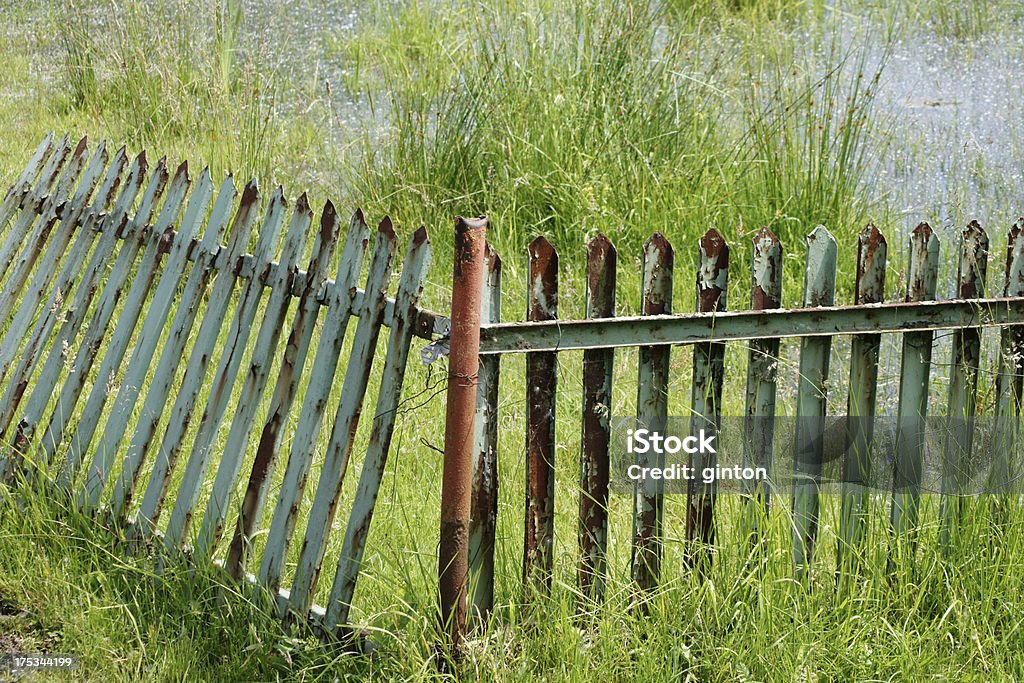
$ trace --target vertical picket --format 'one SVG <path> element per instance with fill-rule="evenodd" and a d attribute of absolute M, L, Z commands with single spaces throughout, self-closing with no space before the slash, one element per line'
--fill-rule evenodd
<path fill-rule="evenodd" d="M 500 355 L 481 357 L 479 362 L 477 406 L 474 436 L 474 467 L 469 540 L 470 602 L 473 614 L 484 620 L 493 608 L 495 534 L 497 519 L 498 489 L 498 395 L 500 368 Z M 481 303 L 481 320 L 484 324 L 500 322 L 501 310 L 501 278 L 502 260 L 488 243 L 485 258 L 486 265 Z"/>
<path fill-rule="evenodd" d="M 690 433 L 697 436 L 701 431 L 717 435 L 721 425 L 721 406 L 724 371 L 725 343 L 708 342 L 693 346 L 694 353 Z M 699 241 L 698 272 L 696 280 L 697 308 L 702 313 L 726 311 L 729 258 L 729 247 L 717 230 L 711 227 Z M 711 559 L 710 552 L 715 541 L 714 510 L 717 482 L 705 483 L 701 475 L 688 480 L 688 503 L 687 534 L 691 547 L 690 561 L 704 572 Z M 708 468 L 715 468 L 717 459 L 715 454 L 697 452 L 690 455 L 691 472 L 702 473 Z M 709 337 L 713 337 L 713 321 Z"/>
<path fill-rule="evenodd" d="M 424 286 L 432 255 L 431 247 L 425 228 L 420 228 L 414 233 L 402 266 L 401 277 L 395 297 L 394 313 L 390 326 L 388 345 L 370 438 L 334 578 L 326 614 L 326 629 L 334 632 L 348 624 L 351 604 L 355 589 L 367 537 L 395 426 L 419 298 Z"/>
<path fill-rule="evenodd" d="M 554 508 L 555 482 L 554 478 L 556 413 L 557 354 L 552 352 L 527 353 L 526 366 L 526 380 L 527 392 L 525 533 L 522 577 L 525 590 L 539 589 L 548 590 L 551 584 L 553 564 Z M 557 319 L 558 256 L 553 246 L 542 235 L 529 244 L 529 287 L 527 320 L 534 321 Z"/>
<path fill-rule="evenodd" d="M 637 482 L 634 492 L 631 573 L 633 579 L 642 590 L 651 590 L 656 587 L 661 575 L 664 500 L 663 483 L 650 478 L 645 478 Z M 637 426 L 661 433 L 666 432 L 670 357 L 670 346 L 639 347 L 637 403 Z M 662 234 L 656 232 L 644 243 L 642 265 L 642 315 L 659 315 L 671 313 L 674 260 L 673 248 Z M 652 453 L 650 448 L 647 453 L 637 455 L 636 463 L 642 467 L 665 467 L 664 453 Z"/>
<path fill-rule="evenodd" d="M 126 453 L 110 502 L 112 518 L 116 524 L 122 525 L 133 495 L 147 451 L 166 405 L 176 371 L 183 358 L 184 350 L 208 282 L 215 272 L 214 263 L 220 249 L 219 240 L 231 216 L 231 211 L 238 194 L 232 177 L 228 175 L 222 183 L 204 233 L 193 254 L 195 261 L 180 295 L 180 299 L 142 407 L 134 434 Z M 127 425 L 111 419 L 103 436 L 103 442 L 107 448 L 117 450 L 124 437 Z M 229 241 L 229 263 L 234 261 L 245 244 L 248 235 Z M 139 350 L 140 363 L 146 363 L 150 360 Z"/>
<path fill-rule="evenodd" d="M 125 352 L 136 327 L 163 253 L 167 251 L 175 222 L 180 211 L 191 182 L 186 163 L 182 163 L 172 180 L 168 194 L 154 228 L 140 238 L 149 242 L 132 280 L 112 333 L 105 335 L 106 322 L 95 324 L 104 316 L 111 317 L 115 309 L 116 300 L 98 310 L 92 328 L 97 330 L 96 336 L 90 338 L 88 352 L 94 359 L 105 339 L 105 352 L 94 383 L 78 421 L 78 426 L 70 440 L 65 460 L 64 483 L 68 486 L 72 485 L 97 427 L 107 398 L 112 391 L 111 385 L 115 380 Z M 173 252 L 174 262 L 167 263 L 170 277 L 176 281 L 185 260 L 185 253 L 179 248 Z M 74 405 L 84 387 L 87 371 L 75 377 L 79 381 L 76 397 L 64 405 Z M 67 426 L 66 418 L 60 432 Z"/>
<path fill-rule="evenodd" d="M 290 596 L 290 608 L 301 617 L 306 617 L 319 576 L 329 533 L 336 511 L 336 507 L 351 456 L 383 317 L 397 240 L 390 219 L 385 218 L 380 225 L 366 284 L 363 302 L 344 379 L 342 392 L 309 515 Z"/>
<path fill-rule="evenodd" d="M 819 495 L 823 454 L 823 441 L 827 400 L 827 386 L 831 345 L 831 337 L 812 337 L 802 339 L 800 352 L 793 479 L 793 508 L 794 552 L 797 577 L 802 579 L 810 570 L 818 527 Z M 807 237 L 807 256 L 804 295 L 804 307 L 832 306 L 834 299 L 837 247 L 835 240 L 825 227 L 819 225 Z"/>
<path fill-rule="evenodd" d="M 263 278 L 277 244 L 287 205 L 280 185 L 271 197 L 265 218 L 261 226 L 253 255 L 250 277 L 243 285 L 225 344 L 220 353 L 209 396 L 206 403 L 175 500 L 164 539 L 166 547 L 171 550 L 181 547 L 184 543 L 199 496 L 219 428 L 231 397 L 231 393 L 259 307 L 263 286 Z M 286 282 L 278 285 L 278 289 L 289 286 Z M 294 246 L 288 254 L 294 258 Z M 287 274 L 287 269 L 282 267 L 282 273 Z"/>
<path fill-rule="evenodd" d="M 746 389 L 746 403 L 744 423 L 743 467 L 764 468 L 772 476 L 773 446 L 775 422 L 777 381 L 780 344 L 779 338 L 754 339 L 750 343 Z M 751 308 L 755 310 L 778 309 L 782 304 L 782 246 L 777 236 L 765 226 L 753 238 Z M 751 546 L 759 547 L 761 530 L 766 523 L 771 501 L 770 482 L 754 481 L 743 481 L 746 511 L 743 532 L 748 536 Z"/>
<path fill-rule="evenodd" d="M 881 339 L 880 334 L 859 334 L 852 339 L 847 416 L 847 448 L 843 465 L 840 530 L 837 554 L 840 569 L 849 568 L 856 557 L 866 531 L 871 477 L 872 473 L 870 453 L 874 434 L 879 354 Z M 883 302 L 886 267 L 887 241 L 874 225 L 868 224 L 859 234 L 855 302 L 856 306 Z"/>
<path fill-rule="evenodd" d="M 612 407 L 612 379 L 614 367 L 614 352 L 611 348 L 583 352 L 583 401 L 580 468 L 580 494 L 578 524 L 580 563 L 578 573 L 578 585 L 582 596 L 598 600 L 603 597 L 605 576 L 607 569 L 609 482 L 610 460 L 609 450 Z M 598 235 L 587 244 L 586 317 L 590 319 L 614 317 L 615 313 L 617 252 L 606 236 Z"/>
<path fill-rule="evenodd" d="M 268 283 L 270 291 L 263 320 L 253 347 L 249 366 L 245 374 L 237 404 L 222 454 L 198 540 L 194 549 L 197 556 L 205 558 L 210 555 L 221 536 L 229 505 L 247 448 L 253 421 L 268 380 L 270 371 L 291 299 L 291 290 L 298 271 L 298 261 L 313 216 L 304 193 L 299 198 L 274 276 Z"/>
<path fill-rule="evenodd" d="M 256 450 L 256 454 L 243 498 L 235 531 L 230 544 L 226 567 L 230 575 L 237 580 L 242 576 L 252 539 L 263 511 L 270 479 L 280 448 L 285 424 L 296 395 L 320 308 L 317 296 L 326 284 L 330 265 L 337 247 L 340 226 L 334 206 L 328 200 L 322 212 L 319 229 L 289 335 L 267 417 Z"/>
<path fill-rule="evenodd" d="M 891 521 L 895 532 L 900 536 L 910 536 L 918 524 L 921 480 L 924 454 L 929 378 L 932 351 L 933 331 L 904 332 L 902 355 L 896 442 L 893 466 Z M 939 254 L 939 242 L 928 224 L 920 223 L 912 233 L 910 240 L 909 268 L 906 301 L 926 301 L 935 299 Z"/>
<path fill-rule="evenodd" d="M 219 272 L 209 296 L 204 314 L 177 396 L 171 409 L 168 427 L 160 446 L 143 497 L 138 516 L 128 532 L 128 538 L 134 542 L 147 541 L 152 537 L 163 506 L 174 468 L 183 445 L 182 440 L 191 420 L 196 399 L 205 378 L 211 355 L 216 344 L 229 303 L 236 284 L 238 263 L 248 240 L 257 215 L 259 195 L 255 182 L 250 182 L 244 190 L 229 233 L 226 248 L 221 249 L 215 262 Z M 153 416 L 152 421 L 140 421 L 129 449 L 129 456 L 136 451 L 142 458 L 155 435 L 154 430 L 158 416 Z"/>
<path fill-rule="evenodd" d="M 1004 326 L 1000 331 L 1000 346 L 996 379 L 995 429 L 992 451 L 993 457 L 985 492 L 1001 495 L 992 497 L 992 510 L 997 513 L 997 521 L 1002 521 L 1003 496 L 1008 493 L 1018 493 L 1021 487 L 1013 482 L 1019 476 L 1018 447 L 1019 426 L 1018 422 L 1024 400 L 1024 326 Z M 1003 296 L 1008 297 L 1020 297 L 1024 295 L 1024 216 L 1009 230 Z"/>
<path fill-rule="evenodd" d="M 979 328 L 961 328 L 954 331 L 953 358 L 946 415 L 948 421 L 943 451 L 942 474 L 942 497 L 940 501 L 940 543 L 945 549 L 951 537 L 958 529 L 960 516 L 970 464 L 975 425 L 977 381 L 980 370 L 980 346 L 981 336 Z M 963 232 L 957 274 L 957 298 L 974 299 L 984 296 L 989 243 L 987 234 L 977 221 L 971 221 Z"/>
<path fill-rule="evenodd" d="M 336 372 L 349 318 L 353 311 L 355 293 L 369 237 L 369 231 L 361 211 L 357 210 L 352 216 L 338 271 L 333 286 L 328 289 L 323 329 L 300 414 L 259 570 L 259 581 L 273 593 L 279 589 L 281 576 L 303 496 L 314 450 L 319 437 L 324 413 Z M 376 249 L 385 249 L 391 240 L 379 230 Z M 278 607 L 283 612 L 286 607 L 283 602 Z"/>
<path fill-rule="evenodd" d="M 174 235 L 165 264 L 127 367 L 121 380 L 113 405 L 94 455 L 80 499 L 82 508 L 95 508 L 109 479 L 115 456 L 153 358 L 172 303 L 184 272 L 189 249 L 207 209 L 213 188 L 208 169 L 204 169 L 193 192 L 178 230 Z M 99 411 L 92 413 L 96 419 L 90 419 L 88 409 L 79 424 L 79 433 L 72 443 L 83 449 L 87 447 L 98 424 Z M 174 217 L 166 204 L 156 227 L 158 233 L 167 235 Z M 96 400 L 101 410 L 107 392 L 95 384 L 88 401 L 93 402 L 99 388 L 102 392 Z M 122 315 L 118 328 L 124 319 Z"/>

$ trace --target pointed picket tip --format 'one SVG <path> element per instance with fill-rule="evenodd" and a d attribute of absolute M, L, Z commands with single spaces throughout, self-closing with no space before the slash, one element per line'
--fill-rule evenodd
<path fill-rule="evenodd" d="M 912 237 L 920 239 L 928 239 L 934 234 L 932 229 L 927 222 L 921 222 L 912 230 Z"/>
<path fill-rule="evenodd" d="M 543 254 L 555 252 L 555 249 L 544 235 L 539 235 L 530 243 L 528 248 L 532 255 L 537 255 L 538 257 Z"/>
<path fill-rule="evenodd" d="M 174 176 L 174 180 L 177 181 L 179 177 L 184 177 L 186 182 L 190 182 L 188 165 L 188 161 L 186 159 L 178 166 L 175 172 Z"/>
<path fill-rule="evenodd" d="M 86 150 L 88 146 L 88 135 L 83 135 L 83 136 L 78 143 L 73 153 L 73 157 L 78 157 L 82 155 Z"/>
<path fill-rule="evenodd" d="M 357 207 L 354 212 L 352 218 L 352 222 L 355 222 L 363 224 L 365 223 L 365 216 L 361 208 Z M 333 207 L 333 203 L 331 206 Z M 330 203 L 330 201 L 327 202 Z"/>
<path fill-rule="evenodd" d="M 963 236 L 964 240 L 979 240 L 983 239 L 987 241 L 988 237 L 986 231 L 977 220 L 971 220 L 963 232 Z"/>
<path fill-rule="evenodd" d="M 389 216 L 385 215 L 378 225 L 378 233 L 383 235 L 388 239 L 393 242 L 397 240 L 392 221 Z"/>
<path fill-rule="evenodd" d="M 874 224 L 869 222 L 861 231 L 858 236 L 858 248 L 855 293 L 855 304 L 880 303 L 884 298 L 884 287 L 886 271 L 887 245 L 887 240 Z"/>
<path fill-rule="evenodd" d="M 283 208 L 288 208 L 288 202 L 282 186 L 278 185 L 272 194 L 270 199 L 271 205 L 278 204 Z"/>
<path fill-rule="evenodd" d="M 654 232 L 644 243 L 644 252 L 655 251 L 671 256 L 674 250 L 671 244 L 663 234 L 659 232 Z"/>
<path fill-rule="evenodd" d="M 491 243 L 487 241 L 485 249 L 485 253 L 487 261 L 488 269 L 488 274 L 500 273 L 502 266 L 502 259 Z"/>
<path fill-rule="evenodd" d="M 243 190 L 242 196 L 239 209 L 251 206 L 257 202 L 259 198 L 259 193 L 257 181 L 254 179 L 249 181 Z"/>
<path fill-rule="evenodd" d="M 760 244 L 767 242 L 774 244 L 781 244 L 781 243 L 777 235 L 767 226 L 762 226 L 752 238 L 752 244 L 756 247 Z"/>
<path fill-rule="evenodd" d="M 199 182 L 200 184 L 212 181 L 212 175 L 209 166 L 205 166 L 200 173 L 199 178 Z"/>
<path fill-rule="evenodd" d="M 429 242 L 429 237 L 428 232 L 425 226 L 420 226 L 414 233 L 411 240 L 411 246 L 416 247 Z"/>
<path fill-rule="evenodd" d="M 818 225 L 807 237 L 807 248 L 804 295 L 804 305 L 809 306 L 831 306 L 834 302 L 835 276 L 838 252 L 836 240 L 824 225 Z"/>
<path fill-rule="evenodd" d="M 605 260 L 610 256 L 616 256 L 616 249 L 607 236 L 602 233 L 599 233 L 589 240 L 586 246 L 588 262 L 592 262 L 595 259 Z"/>
<path fill-rule="evenodd" d="M 303 192 L 296 201 L 295 212 L 302 214 L 311 214 L 310 206 L 306 192 Z"/>
<path fill-rule="evenodd" d="M 326 244 L 334 239 L 338 225 L 336 208 L 330 200 L 327 199 L 322 210 L 320 220 L 320 231 L 319 235 L 322 244 Z"/>
<path fill-rule="evenodd" d="M 133 166 L 137 166 L 141 173 L 147 173 L 149 164 L 147 155 L 146 150 L 141 150 L 136 156 L 133 162 Z"/>
<path fill-rule="evenodd" d="M 718 268 L 727 268 L 730 250 L 727 241 L 716 228 L 710 227 L 699 240 L 700 249 L 705 258 L 718 258 Z"/>
<path fill-rule="evenodd" d="M 1013 245 L 1021 233 L 1024 229 L 1024 217 L 1019 217 L 1017 222 L 1011 227 L 1007 234 L 1008 245 Z"/>

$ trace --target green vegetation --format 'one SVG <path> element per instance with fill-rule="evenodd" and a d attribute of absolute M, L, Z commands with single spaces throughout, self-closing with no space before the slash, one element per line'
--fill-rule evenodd
<path fill-rule="evenodd" d="M 748 301 L 749 237 L 763 224 L 778 232 L 786 248 L 785 303 L 801 298 L 804 234 L 823 222 L 840 243 L 839 297 L 851 300 L 856 233 L 869 218 L 886 230 L 896 269 L 904 258 L 893 209 L 871 185 L 897 123 L 874 105 L 891 47 L 906 16 L 936 35 L 970 42 L 986 31 L 1012 30 L 1014 19 L 974 0 L 953 4 L 921 0 L 890 9 L 855 1 L 841 12 L 823 2 L 792 0 L 710 0 L 694 3 L 529 0 L 519 4 L 499 0 L 331 5 L 331 20 L 298 27 L 279 9 L 257 9 L 239 0 L 181 1 L 171 6 L 136 1 L 13 8 L 0 21 L 0 119 L 13 134 L 0 135 L 0 181 L 9 182 L 46 130 L 67 131 L 210 165 L 214 173 L 258 178 L 263 189 L 282 182 L 290 197 L 309 189 L 315 207 L 329 196 L 343 210 L 361 205 L 371 219 L 390 213 L 404 241 L 419 224 L 428 225 L 437 255 L 424 303 L 442 311 L 448 306 L 452 215 L 489 214 L 492 240 L 504 260 L 504 317 L 517 320 L 525 306 L 525 246 L 537 233 L 547 234 L 563 256 L 561 314 L 582 314 L 584 240 L 602 231 L 619 247 L 619 311 L 639 307 L 639 245 L 657 229 L 676 247 L 675 310 L 691 310 L 697 236 L 715 225 L 734 248 L 730 300 L 740 307 Z M 708 580 L 699 582 L 684 568 L 685 500 L 668 500 L 665 584 L 641 611 L 628 578 L 630 501 L 613 497 L 608 600 L 579 619 L 574 592 L 580 353 L 560 355 L 555 589 L 552 596 L 526 610 L 519 605 L 522 522 L 524 359 L 508 358 L 502 366 L 497 594 L 501 607 L 471 642 L 466 680 L 685 680 L 1010 679 L 1024 675 L 1021 604 L 1024 552 L 1019 514 L 998 524 L 980 508 L 948 557 L 939 555 L 933 501 L 927 501 L 917 558 L 886 562 L 891 545 L 879 499 L 860 580 L 837 587 L 833 576 L 839 500 L 825 500 L 817 564 L 810 588 L 791 581 L 791 527 L 785 513 L 773 514 L 765 557 L 753 562 L 738 543 L 739 500 L 723 496 L 718 514 L 721 547 Z M 0 647 L 78 652 L 84 665 L 70 680 L 419 680 L 435 678 L 435 578 L 440 461 L 428 447 L 443 443 L 440 369 L 413 364 L 357 595 L 355 617 L 379 648 L 366 658 L 333 652 L 302 631 L 287 633 L 247 594 L 207 569 L 154 576 L 152 557 L 125 557 L 104 528 L 43 497 L 19 499 L 0 489 Z M 626 415 L 634 408 L 636 352 L 617 353 L 614 411 Z M 689 410 L 689 350 L 674 350 L 670 413 Z M 727 358 L 728 411 L 740 415 L 746 350 L 734 344 Z M 836 16 L 871 15 L 888 30 L 837 28 Z M 795 347 L 785 344 L 779 372 L 795 377 Z M 313 64 L 316 56 L 341 69 L 334 82 Z M 338 509 L 352 504 L 354 461 Z M 363 417 L 355 449 L 366 443 L 370 420 Z M 780 406 L 792 406 L 792 386 L 781 387 Z M 337 557 L 340 532 L 335 529 L 327 561 Z M 280 55 L 282 44 L 298 45 L 290 62 Z"/>

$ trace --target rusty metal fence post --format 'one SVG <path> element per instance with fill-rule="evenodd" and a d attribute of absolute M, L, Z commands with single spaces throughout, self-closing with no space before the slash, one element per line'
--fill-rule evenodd
<path fill-rule="evenodd" d="M 442 626 L 447 634 L 453 657 L 458 658 L 466 631 L 469 521 L 472 496 L 472 481 L 481 313 L 487 218 L 465 219 L 456 216 L 449 364 L 442 492 L 439 555 L 439 588 Z"/>

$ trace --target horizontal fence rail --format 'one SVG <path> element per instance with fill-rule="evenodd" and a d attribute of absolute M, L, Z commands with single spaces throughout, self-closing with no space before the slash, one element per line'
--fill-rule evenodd
<path fill-rule="evenodd" d="M 403 250 L 388 218 L 371 230 L 359 210 L 345 221 L 329 202 L 316 213 L 302 194 L 292 206 L 280 187 L 266 195 L 252 182 L 240 189 L 230 176 L 216 183 L 206 168 L 194 178 L 186 162 L 171 170 L 163 158 L 152 165 L 144 151 L 131 160 L 125 150 L 47 136 L 0 204 L 0 331 L 0 482 L 43 481 L 83 512 L 105 516 L 130 550 L 161 545 L 160 563 L 214 561 L 233 577 L 260 585 L 277 598 L 274 607 L 285 621 L 309 621 L 327 637 L 347 637 L 359 569 L 396 422 L 411 339 L 445 337 L 450 320 L 418 306 L 432 252 L 425 228 L 417 231 Z M 372 399 L 372 428 L 351 509 L 340 515 L 339 503 L 364 405 Z M 337 516 L 345 528 L 340 553 L 333 551 L 329 601 L 322 607 L 313 602 Z M 325 465 L 309 486 L 310 466 L 320 430 L 330 434 Z M 327 415 L 331 389 L 342 384 L 336 414 Z M 283 439 L 291 415 L 299 421 L 293 440 Z M 377 338 L 387 338 L 385 358 L 376 358 Z M 281 488 L 273 506 L 267 498 L 279 479 Z M 262 403 L 270 403 L 266 418 L 258 418 Z M 294 577 L 284 569 L 298 558 Z"/>

